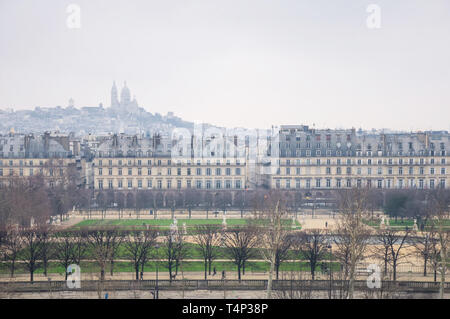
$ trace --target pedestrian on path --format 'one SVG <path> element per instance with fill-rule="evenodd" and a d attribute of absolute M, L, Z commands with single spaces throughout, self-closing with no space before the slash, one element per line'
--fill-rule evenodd
<path fill-rule="evenodd" d="M 216 268 L 214 265 L 213 272 L 213 276 L 217 275 L 216 274 Z"/>

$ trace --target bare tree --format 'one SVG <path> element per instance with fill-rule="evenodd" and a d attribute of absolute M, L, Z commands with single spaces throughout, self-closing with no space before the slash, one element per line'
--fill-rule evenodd
<path fill-rule="evenodd" d="M 301 233 L 296 237 L 294 242 L 298 252 L 299 252 L 300 260 L 306 259 L 309 263 L 312 280 L 315 280 L 315 276 L 316 268 L 321 260 L 322 260 L 326 257 L 327 249 L 327 242 L 326 233 L 324 230 L 316 229 L 306 230 Z"/>
<path fill-rule="evenodd" d="M 65 230 L 58 232 L 55 236 L 55 253 L 54 255 L 57 261 L 65 270 L 65 279 L 66 281 L 68 276 L 67 271 L 68 266 L 74 262 L 74 254 L 75 248 L 74 231 Z"/>
<path fill-rule="evenodd" d="M 136 280 L 139 280 L 139 270 L 143 273 L 144 265 L 148 257 L 152 247 L 154 247 L 156 242 L 157 232 L 152 229 L 145 230 L 133 229 L 125 233 L 124 241 L 123 246 L 124 244 L 125 253 L 132 261 L 135 272 Z"/>
<path fill-rule="evenodd" d="M 406 260 L 409 255 L 401 252 L 405 249 L 402 249 L 408 246 L 407 240 L 410 236 L 411 230 L 400 231 L 391 229 L 380 229 L 377 234 L 377 238 L 379 243 L 381 244 L 381 248 L 376 248 L 376 255 L 380 256 L 384 258 L 384 262 L 389 264 L 392 268 L 393 272 L 393 280 L 396 281 L 397 277 L 397 267 Z"/>
<path fill-rule="evenodd" d="M 114 272 L 114 262 L 119 248 L 124 239 L 124 235 L 123 231 L 117 229 L 111 237 L 110 244 L 110 252 L 109 256 L 110 268 L 110 275 L 113 276 Z"/>
<path fill-rule="evenodd" d="M 358 263 L 364 258 L 370 234 L 370 229 L 364 224 L 363 219 L 364 215 L 367 211 L 367 206 L 368 190 L 364 189 L 354 188 L 356 189 L 344 190 L 337 193 L 338 205 L 340 212 L 340 217 L 337 223 L 336 231 L 340 244 L 337 245 L 338 255 L 344 263 L 344 274 L 348 275 L 348 298 L 353 300 L 354 292 L 354 285 L 356 274 L 356 268 Z"/>
<path fill-rule="evenodd" d="M 3 252 L 3 258 L 8 264 L 10 272 L 10 278 L 14 277 L 15 270 L 16 266 L 16 262 L 19 256 L 19 253 L 23 247 L 23 243 L 21 233 L 19 229 L 11 225 L 6 227 L 2 232 L 2 241 L 1 246 L 4 248 L 0 250 Z"/>
<path fill-rule="evenodd" d="M 54 248 L 53 243 L 54 245 L 53 237 L 54 233 L 52 228 L 50 225 L 44 224 L 39 227 L 40 234 L 41 238 L 41 254 L 43 270 L 44 276 L 47 276 L 47 272 L 48 268 L 49 260 L 53 257 L 54 253 Z"/>
<path fill-rule="evenodd" d="M 279 192 L 271 192 L 262 196 L 262 201 L 256 204 L 255 210 L 256 218 L 263 227 L 260 228 L 257 233 L 258 234 L 262 257 L 268 262 L 270 266 L 267 290 L 267 298 L 271 299 L 273 275 L 276 269 L 278 278 L 278 274 L 279 264 L 286 253 L 288 246 L 284 245 L 291 242 L 286 240 L 289 231 L 287 225 L 282 223 L 287 219 L 288 213 L 286 205 L 287 201 L 285 195 Z"/>
<path fill-rule="evenodd" d="M 95 230 L 90 230 L 88 233 L 89 245 L 92 251 L 92 256 L 100 269 L 100 279 L 102 282 L 105 278 L 105 270 L 107 262 L 111 260 L 113 241 L 115 241 L 117 236 L 117 229 L 99 228 Z"/>
<path fill-rule="evenodd" d="M 217 257 L 218 255 L 218 247 L 220 244 L 220 240 L 221 238 L 217 226 L 213 225 L 199 225 L 195 227 L 194 242 L 198 245 L 197 247 L 201 254 L 204 260 L 204 275 L 205 281 L 207 278 L 207 272 L 210 276 L 212 263 Z"/>
<path fill-rule="evenodd" d="M 165 236 L 163 252 L 166 259 L 166 266 L 169 271 L 170 281 L 174 279 L 178 273 L 178 270 L 182 261 L 185 257 L 187 253 L 187 247 L 182 234 L 180 232 L 171 230 L 165 233 L 164 238 Z"/>
<path fill-rule="evenodd" d="M 423 259 L 423 274 L 426 278 L 427 274 L 427 265 L 429 264 L 436 235 L 434 231 L 429 231 L 431 232 L 422 233 L 412 238 L 413 244 L 419 257 Z"/>
<path fill-rule="evenodd" d="M 445 278 L 447 270 L 447 252 L 450 240 L 450 230 L 446 226 L 450 219 L 450 190 L 443 189 L 440 189 L 430 192 L 428 200 L 429 200 L 432 206 L 432 219 L 431 223 L 436 231 L 439 244 L 440 248 L 440 257 L 441 261 L 440 268 L 440 273 L 441 277 L 440 284 L 440 291 L 439 295 L 442 300 L 444 298 L 445 282 Z"/>
<path fill-rule="evenodd" d="M 82 228 L 76 231 L 74 231 L 72 235 L 73 239 L 73 262 L 78 265 L 81 266 L 81 262 L 86 256 L 88 247 L 89 233 L 87 230 Z"/>
<path fill-rule="evenodd" d="M 30 275 L 30 281 L 33 282 L 34 280 L 34 272 L 39 268 L 41 264 L 42 250 L 42 236 L 39 229 L 36 227 L 32 227 L 34 228 L 29 228 L 22 231 L 22 239 L 24 246 L 21 252 L 20 257 L 24 264 Z"/>
<path fill-rule="evenodd" d="M 251 226 L 246 226 L 246 227 L 231 229 L 224 232 L 224 242 L 226 254 L 232 259 L 236 266 L 238 271 L 238 276 L 239 282 L 241 279 L 241 271 L 245 275 L 245 265 L 248 260 L 256 255 L 255 248 L 258 242 L 258 236 L 256 235 L 255 228 Z"/>

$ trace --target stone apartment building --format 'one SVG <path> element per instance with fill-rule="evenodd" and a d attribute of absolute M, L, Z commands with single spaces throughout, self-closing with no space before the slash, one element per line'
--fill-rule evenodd
<path fill-rule="evenodd" d="M 185 145 L 175 142 L 170 136 L 156 135 L 149 137 L 132 136 L 121 134 L 114 134 L 108 139 L 104 139 L 96 151 L 92 165 L 94 189 L 111 189 L 115 190 L 142 189 L 240 189 L 246 188 L 247 172 L 245 157 L 245 152 L 238 152 L 227 157 L 219 151 L 216 143 L 211 147 L 211 140 L 200 141 L 200 149 L 196 148 L 196 143 L 193 137 L 187 139 Z M 223 139 L 219 145 L 227 144 Z"/>
<path fill-rule="evenodd" d="M 403 133 L 365 133 L 352 130 L 318 130 L 312 129 L 307 126 L 282 126 L 280 130 L 280 149 L 279 164 L 275 173 L 269 176 L 267 186 L 276 189 L 333 189 L 357 187 L 367 187 L 385 189 L 391 189 L 414 188 L 419 189 L 450 188 L 450 135 L 446 132 L 437 131 L 429 132 Z"/>
<path fill-rule="evenodd" d="M 71 135 L 47 132 L 41 135 L 27 134 L 16 134 L 12 133 L 0 136 L 0 180 L 1 186 L 10 184 L 12 178 L 18 178 L 42 175 L 50 187 L 57 183 L 67 182 L 67 178 L 76 178 L 76 183 L 80 186 L 84 186 L 85 182 L 86 163 L 82 158 L 80 151 L 80 142 Z"/>
<path fill-rule="evenodd" d="M 178 189 L 227 190 L 254 189 L 260 187 L 276 189 L 322 190 L 357 187 L 367 187 L 385 189 L 395 189 L 412 188 L 417 189 L 450 188 L 450 133 L 443 131 L 396 133 L 363 132 L 352 129 L 334 130 L 319 130 L 300 125 L 291 125 L 252 136 L 238 136 L 217 130 L 212 133 L 192 134 L 188 132 L 182 135 L 160 133 L 150 136 L 118 134 L 91 136 L 86 143 L 70 135 L 47 133 L 40 135 L 11 134 L 0 136 L 0 179 L 3 184 L 11 177 L 43 174 L 49 183 L 57 182 L 59 176 L 72 167 L 77 173 L 77 185 L 97 190 Z"/>

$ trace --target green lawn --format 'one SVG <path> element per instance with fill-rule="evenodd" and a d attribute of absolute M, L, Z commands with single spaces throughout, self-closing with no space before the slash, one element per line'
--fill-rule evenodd
<path fill-rule="evenodd" d="M 100 219 L 91 219 L 89 220 L 85 220 L 75 225 L 74 224 L 74 228 L 98 226 L 144 226 L 146 225 L 159 227 L 163 229 L 167 229 L 173 223 L 172 219 Z M 193 227 L 197 225 L 222 225 L 223 219 L 178 219 L 178 227 L 183 227 L 184 222 L 187 227 Z M 243 226 L 248 224 L 254 220 L 248 219 L 227 219 L 227 226 Z M 292 219 L 285 219 L 282 223 L 290 228 L 292 225 Z M 296 229 L 300 229 L 301 227 L 300 223 L 296 220 Z M 255 221 L 258 223 L 261 221 Z"/>

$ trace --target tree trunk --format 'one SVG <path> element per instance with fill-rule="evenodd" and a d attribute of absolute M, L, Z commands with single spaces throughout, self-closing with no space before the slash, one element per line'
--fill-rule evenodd
<path fill-rule="evenodd" d="M 237 266 L 238 270 L 238 279 L 240 283 L 241 281 L 241 266 L 239 265 Z"/>
<path fill-rule="evenodd" d="M 393 263 L 393 280 L 395 283 L 397 276 L 396 270 L 397 265 L 395 260 Z"/>
<path fill-rule="evenodd" d="M 267 289 L 267 299 L 271 299 L 272 287 L 273 278 L 274 266 L 275 253 L 273 252 L 272 251 L 270 258 L 270 266 L 268 282 Z"/>
<path fill-rule="evenodd" d="M 428 276 L 427 275 L 427 259 L 424 259 L 424 277 Z"/>
<path fill-rule="evenodd" d="M 110 275 L 113 276 L 114 270 L 114 262 L 115 261 L 111 260 L 110 265 L 111 266 L 110 271 Z"/>
<path fill-rule="evenodd" d="M 12 260 L 10 268 L 10 277 L 12 278 L 14 277 L 15 267 L 15 260 Z"/>

